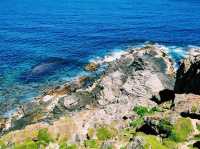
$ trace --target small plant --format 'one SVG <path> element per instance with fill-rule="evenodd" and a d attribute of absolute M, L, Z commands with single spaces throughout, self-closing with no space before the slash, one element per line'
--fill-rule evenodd
<path fill-rule="evenodd" d="M 170 136 L 171 139 L 175 141 L 180 142 L 185 141 L 192 132 L 193 131 L 193 127 L 191 122 L 190 119 L 186 118 L 182 118 L 178 119 L 176 123 L 173 127 L 172 132 Z"/>
<path fill-rule="evenodd" d="M 134 107 L 133 111 L 137 113 L 140 117 L 142 117 L 149 113 L 149 112 L 148 108 L 141 106 L 138 106 Z"/>
<path fill-rule="evenodd" d="M 200 124 L 198 122 L 196 125 L 197 130 L 200 131 Z"/>
<path fill-rule="evenodd" d="M 158 127 L 160 132 L 166 134 L 167 134 L 168 137 L 170 134 L 171 134 L 173 126 L 171 124 L 168 120 L 162 119 L 159 121 L 159 123 Z"/>
<path fill-rule="evenodd" d="M 98 144 L 96 140 L 86 140 L 84 143 L 86 148 L 94 149 L 98 148 Z"/>
<path fill-rule="evenodd" d="M 47 145 L 48 144 L 52 141 L 53 141 L 53 140 L 49 134 L 47 129 L 40 129 L 38 133 L 38 136 L 37 136 L 39 144 Z"/>
<path fill-rule="evenodd" d="M 6 146 L 4 142 L 0 140 L 0 149 L 6 149 Z"/>
<path fill-rule="evenodd" d="M 145 115 L 154 114 L 156 112 L 160 112 L 160 109 L 156 108 L 158 107 L 154 107 L 150 109 L 149 109 L 146 107 L 141 106 L 138 106 L 134 107 L 133 111 L 137 113 L 140 117 L 144 117 Z"/>
<path fill-rule="evenodd" d="M 121 141 L 122 140 L 129 141 L 135 134 L 136 133 L 135 129 L 134 129 L 130 127 L 124 129 L 120 132 L 119 136 Z"/>
<path fill-rule="evenodd" d="M 65 142 L 65 143 L 60 144 L 59 149 L 77 149 L 77 146 L 74 144 L 69 144 Z"/>
<path fill-rule="evenodd" d="M 112 133 L 110 129 L 105 127 L 100 127 L 102 128 L 98 128 L 96 131 L 96 135 L 99 140 L 107 140 L 112 138 L 114 134 L 113 135 L 113 131 Z"/>
<path fill-rule="evenodd" d="M 126 149 L 126 147 L 125 146 L 121 146 L 120 149 Z"/>
<path fill-rule="evenodd" d="M 94 128 L 89 128 L 88 131 L 87 136 L 88 134 L 89 139 L 90 139 L 94 136 L 95 132 Z"/>
<path fill-rule="evenodd" d="M 197 106 L 196 105 L 192 105 L 191 112 L 193 113 L 197 112 Z"/>
<path fill-rule="evenodd" d="M 142 118 L 137 118 L 139 119 L 133 120 L 130 122 L 130 126 L 134 128 L 137 128 L 143 125 L 144 123 L 144 119 Z"/>

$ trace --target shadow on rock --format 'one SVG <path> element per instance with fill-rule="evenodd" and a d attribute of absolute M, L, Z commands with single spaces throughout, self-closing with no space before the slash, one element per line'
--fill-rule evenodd
<path fill-rule="evenodd" d="M 157 103 L 157 104 L 161 104 L 165 102 L 170 101 L 172 102 L 171 105 L 172 108 L 174 105 L 175 96 L 175 92 L 173 90 L 165 89 L 163 91 L 162 89 L 159 93 L 159 98 L 155 96 L 152 96 L 151 100 Z"/>
<path fill-rule="evenodd" d="M 195 148 L 200 149 L 200 141 L 198 141 L 194 143 L 193 146 Z"/>
<path fill-rule="evenodd" d="M 183 60 L 180 64 L 180 66 L 178 70 L 177 70 L 175 86 L 174 88 L 175 92 L 180 94 L 185 93 L 189 93 L 200 94 L 200 72 L 200 55 L 196 56 L 191 56 Z"/>
<path fill-rule="evenodd" d="M 188 118 L 200 120 L 200 114 L 193 113 L 185 112 L 181 112 L 181 116 L 184 117 L 190 117 Z"/>

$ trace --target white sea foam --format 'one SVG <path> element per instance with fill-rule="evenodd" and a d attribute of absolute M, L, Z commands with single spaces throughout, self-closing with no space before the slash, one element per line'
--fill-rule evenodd
<path fill-rule="evenodd" d="M 200 47 L 191 45 L 189 45 L 188 48 L 188 55 L 190 55 L 195 56 L 200 54 Z"/>
<path fill-rule="evenodd" d="M 119 59 L 124 55 L 128 53 L 129 49 L 131 49 L 140 48 L 144 46 L 145 45 L 134 45 L 136 46 L 132 46 L 122 49 L 114 49 L 113 52 L 110 53 L 103 57 L 97 57 L 93 59 L 90 60 L 90 62 L 94 62 L 98 64 L 100 64 L 112 62 L 118 59 Z"/>
<path fill-rule="evenodd" d="M 119 51 L 115 51 L 103 57 L 104 58 L 96 57 L 95 59 L 91 59 L 90 62 L 94 62 L 99 64 L 108 63 L 114 61 L 118 59 L 123 55 L 127 53 L 127 51 L 125 50 L 121 50 Z"/>

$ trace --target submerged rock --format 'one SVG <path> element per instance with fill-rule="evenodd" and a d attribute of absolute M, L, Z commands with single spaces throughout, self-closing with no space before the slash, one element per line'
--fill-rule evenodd
<path fill-rule="evenodd" d="M 55 57 L 50 57 L 52 58 L 48 58 L 41 62 L 42 63 L 37 64 L 30 69 L 32 70 L 25 72 L 25 73 L 21 75 L 21 80 L 24 81 L 30 82 L 31 81 L 36 81 L 49 74 L 53 73 L 57 70 L 62 68 L 69 63 L 69 60 L 64 59 Z"/>
<path fill-rule="evenodd" d="M 92 62 L 90 63 L 85 66 L 85 70 L 88 71 L 92 71 L 90 72 L 96 71 L 99 66 L 100 65 L 94 62 Z"/>

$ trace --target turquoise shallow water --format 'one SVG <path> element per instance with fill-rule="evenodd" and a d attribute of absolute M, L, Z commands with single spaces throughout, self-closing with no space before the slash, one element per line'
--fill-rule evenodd
<path fill-rule="evenodd" d="M 1 0 L 0 5 L 0 88 L 1 114 L 22 102 L 26 101 L 37 95 L 45 88 L 66 82 L 76 76 L 84 74 L 83 67 L 88 61 L 97 57 L 102 57 L 109 53 L 122 50 L 130 46 L 141 45 L 148 41 L 156 42 L 165 45 L 174 59 L 178 61 L 185 53 L 188 46 L 200 46 L 200 1 L 196 0 L 156 0 L 152 1 L 146 0 L 83 0 L 75 0 L 71 1 L 67 0 L 14 0 L 10 1 L 6 0 Z"/>

